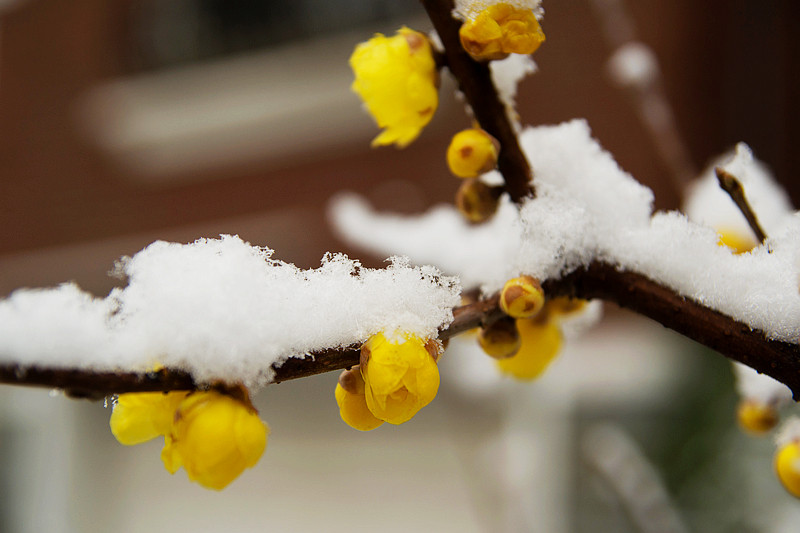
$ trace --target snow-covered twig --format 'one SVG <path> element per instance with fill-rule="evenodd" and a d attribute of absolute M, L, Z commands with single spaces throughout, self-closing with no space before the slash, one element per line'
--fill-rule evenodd
<path fill-rule="evenodd" d="M 715 172 L 720 186 L 731 198 L 739 209 L 757 238 L 758 242 L 762 243 L 768 238 L 758 219 L 746 197 L 743 187 L 738 179 L 733 174 L 721 167 L 716 167 Z"/>
<path fill-rule="evenodd" d="M 542 285 L 549 296 L 570 296 L 587 299 L 603 299 L 648 317 L 686 336 L 787 385 L 797 398 L 800 394 L 800 345 L 767 339 L 763 333 L 698 303 L 680 296 L 674 291 L 640 274 L 624 271 L 606 263 L 594 262 L 586 268 L 579 269 L 559 279 L 547 280 Z M 115 393 L 142 391 L 192 389 L 198 386 L 187 372 L 164 369 L 156 372 L 140 373 L 99 372 L 87 370 L 43 368 L 2 365 L 0 369 L 0 382 L 5 383 L 61 388 L 76 396 L 96 398 Z M 354 347 L 346 349 L 333 349 L 313 353 L 304 358 L 292 358 L 273 366 L 273 382 L 282 382 L 358 365 L 359 351 Z M 453 322 L 440 332 L 439 338 L 445 340 L 495 319 L 502 314 L 496 295 L 488 299 L 455 308 Z"/>

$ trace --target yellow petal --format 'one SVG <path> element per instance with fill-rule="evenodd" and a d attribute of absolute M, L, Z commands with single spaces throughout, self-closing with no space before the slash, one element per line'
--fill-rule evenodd
<path fill-rule="evenodd" d="M 438 74 L 430 45 L 424 34 L 402 27 L 394 37 L 387 37 L 379 33 L 368 41 L 357 46 L 350 58 L 350 64 L 356 77 L 351 87 L 360 97 L 380 128 L 385 130 L 372 141 L 372 146 L 394 144 L 401 148 L 412 142 L 431 119 L 438 105 L 438 92 L 437 88 Z"/>
<path fill-rule="evenodd" d="M 375 417 L 371 412 L 367 406 L 365 394 L 353 394 L 344 390 L 341 385 L 337 384 L 335 391 L 335 397 L 340 410 L 340 415 L 343 421 L 353 428 L 362 431 L 369 431 L 378 427 L 383 424 L 383 421 Z"/>
<path fill-rule="evenodd" d="M 146 393 L 129 393 L 119 395 L 109 422 L 112 433 L 119 442 L 125 445 L 135 445 L 169 433 L 173 418 L 178 405 L 187 394 L 186 392 L 148 392 Z"/>
<path fill-rule="evenodd" d="M 245 468 L 254 466 L 262 455 L 267 443 L 268 428 L 258 417 L 256 412 L 238 400 L 216 392 L 196 392 L 186 398 L 179 406 L 171 437 L 162 455 L 165 467 L 172 472 L 178 464 L 183 466 L 190 480 L 197 482 L 205 487 L 220 490 L 237 478 Z"/>
<path fill-rule="evenodd" d="M 531 380 L 541 375 L 554 359 L 558 353 L 562 342 L 562 335 L 557 325 L 551 321 L 542 322 L 537 320 L 523 319 L 517 321 L 521 342 L 521 348 L 517 354 L 509 358 L 495 361 L 502 372 L 520 380 Z"/>
<path fill-rule="evenodd" d="M 432 355 L 426 347 L 426 341 L 413 335 L 396 335 L 389 338 L 380 332 L 365 342 L 364 351 L 369 354 L 368 361 L 360 366 L 365 383 L 365 396 L 367 407 L 376 418 L 394 424 L 398 424 L 408 421 L 423 407 L 435 398 L 439 385 L 439 377 L 438 368 Z"/>

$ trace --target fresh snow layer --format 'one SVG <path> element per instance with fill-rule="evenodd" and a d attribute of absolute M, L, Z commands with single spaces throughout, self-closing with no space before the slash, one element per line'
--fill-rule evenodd
<path fill-rule="evenodd" d="M 105 299 L 95 298 L 71 283 L 51 289 L 19 289 L 0 303 L 0 364 L 62 368 L 144 371 L 160 365 L 189 371 L 200 383 L 214 380 L 239 381 L 251 386 L 266 383 L 271 377 L 270 365 L 311 352 L 359 343 L 378 331 L 402 330 L 423 336 L 436 336 L 438 328 L 452 321 L 452 308 L 460 302 L 460 287 L 455 279 L 441 276 L 435 267 L 410 267 L 404 259 L 392 258 L 386 269 L 368 269 L 342 255 L 326 255 L 318 269 L 304 270 L 272 258 L 272 250 L 249 245 L 234 235 L 215 239 L 202 239 L 187 245 L 158 241 L 119 264 L 119 269 L 128 279 L 127 287 L 113 290 Z"/>
<path fill-rule="evenodd" d="M 743 143 L 738 143 L 733 153 L 726 154 L 712 163 L 690 187 L 683 208 L 690 220 L 712 227 L 719 233 L 737 234 L 744 239 L 750 239 L 755 243 L 756 239 L 745 218 L 730 196 L 719 185 L 714 168 L 720 166 L 736 177 L 744 189 L 748 202 L 756 214 L 762 227 L 768 235 L 780 233 L 795 218 L 787 193 L 777 185 L 764 165 L 754 159 L 751 150 Z M 738 362 L 732 362 L 737 391 L 742 398 L 766 405 L 782 405 L 792 398 L 791 390 L 785 385 Z"/>
<path fill-rule="evenodd" d="M 588 125 L 581 119 L 559 125 L 527 128 L 519 140 L 534 169 L 537 198 L 526 201 L 519 212 L 505 200 L 498 213 L 488 224 L 473 226 L 462 220 L 451 206 L 439 206 L 423 216 L 409 218 L 374 213 L 364 202 L 352 196 L 342 196 L 333 202 L 331 212 L 334 225 L 343 236 L 355 244 L 380 253 L 402 253 L 418 263 L 435 264 L 449 274 L 460 276 L 464 287 L 480 285 L 486 293 L 498 290 L 507 279 L 525 273 L 543 279 L 556 278 L 595 259 L 605 261 L 656 280 L 680 293 L 766 333 L 771 338 L 795 343 L 800 333 L 800 216 L 788 215 L 766 244 L 740 256 L 719 245 L 717 232 L 709 225 L 689 221 L 681 212 L 652 213 L 652 192 L 625 173 L 591 136 Z M 745 165 L 744 175 L 749 175 L 750 167 Z"/>

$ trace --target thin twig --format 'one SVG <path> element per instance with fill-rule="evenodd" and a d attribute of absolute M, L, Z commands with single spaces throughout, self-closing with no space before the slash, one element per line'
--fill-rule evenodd
<path fill-rule="evenodd" d="M 532 180 L 533 173 L 526 157 L 520 148 L 515 130 L 507 115 L 505 107 L 499 98 L 493 82 L 488 64 L 474 61 L 462 48 L 459 36 L 460 22 L 453 18 L 452 13 L 454 6 L 452 0 L 421 0 L 444 46 L 447 66 L 458 83 L 480 126 L 497 140 L 501 147 L 498 157 L 498 168 L 505 181 L 505 188 L 514 202 L 519 204 L 524 198 L 535 196 Z"/>
<path fill-rule="evenodd" d="M 718 181 L 721 188 L 726 191 L 742 213 L 760 243 L 763 243 L 768 237 L 759 222 L 746 197 L 743 187 L 738 179 L 732 174 L 721 167 L 716 167 L 715 170 Z"/>

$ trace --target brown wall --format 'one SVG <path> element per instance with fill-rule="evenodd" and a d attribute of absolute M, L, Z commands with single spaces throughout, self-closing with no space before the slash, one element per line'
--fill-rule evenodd
<path fill-rule="evenodd" d="M 468 124 L 467 118 L 451 117 L 405 151 L 354 146 L 352 150 L 325 154 L 311 162 L 294 160 L 275 168 L 255 159 L 201 171 L 203 180 L 176 180 L 165 186 L 133 181 L 113 160 L 85 139 L 76 120 L 75 100 L 95 84 L 130 71 L 130 13 L 137 3 L 105 0 L 32 0 L 13 5 L 0 19 L 0 255 L 129 235 L 142 235 L 130 246 L 140 246 L 166 228 L 186 227 L 289 207 L 302 209 L 304 225 L 295 245 L 279 251 L 279 257 L 312 267 L 326 249 L 343 249 L 326 229 L 323 214 L 326 198 L 339 189 L 354 189 L 368 194 L 379 206 L 407 211 L 450 199 L 457 185 L 447 177 L 442 155 L 449 135 Z M 696 167 L 740 140 L 750 143 L 758 157 L 769 163 L 800 205 L 800 185 L 796 177 L 800 155 L 793 149 L 800 137 L 798 104 L 800 59 L 798 6 L 789 0 L 783 2 L 659 0 L 627 1 L 638 28 L 638 37 L 653 48 L 661 62 L 667 94 Z M 666 170 L 624 94 L 610 85 L 602 67 L 609 51 L 587 0 L 545 1 L 547 44 L 535 55 L 541 71 L 523 83 L 519 99 L 521 116 L 526 124 L 550 123 L 585 115 L 600 141 L 611 150 L 623 167 L 656 190 L 658 207 L 676 207 L 679 197 L 669 183 Z M 384 180 L 412 180 L 421 194 L 403 202 L 402 196 L 378 186 L 378 176 Z M 243 236 L 261 243 L 257 230 Z"/>

